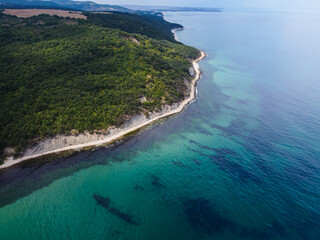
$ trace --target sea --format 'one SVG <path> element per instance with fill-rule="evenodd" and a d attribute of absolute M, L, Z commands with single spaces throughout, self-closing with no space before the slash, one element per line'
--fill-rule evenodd
<path fill-rule="evenodd" d="M 199 63 L 203 73 L 197 87 L 197 99 L 180 114 L 165 119 L 143 129 L 126 141 L 108 146 L 74 153 L 70 156 L 53 157 L 41 160 L 28 161 L 0 172 L 0 240 L 66 239 L 147 240 L 186 240 L 243 239 L 320 240 L 320 12 L 298 12 L 226 10 L 222 12 L 171 12 L 165 14 L 166 20 L 184 25 L 184 30 L 178 31 L 177 36 L 182 43 L 198 48 L 207 53 L 207 58 Z"/>

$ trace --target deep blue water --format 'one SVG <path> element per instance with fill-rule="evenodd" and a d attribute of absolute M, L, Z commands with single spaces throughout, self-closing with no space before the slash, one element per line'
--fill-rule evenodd
<path fill-rule="evenodd" d="M 165 120 L 145 129 L 137 136 L 120 145 L 107 149 L 101 148 L 94 151 L 85 151 L 66 158 L 55 159 L 49 162 L 32 161 L 0 172 L 0 239 L 287 239 L 320 240 L 320 42 L 319 13 L 228 12 L 220 13 L 166 13 L 166 19 L 184 25 L 186 29 L 178 33 L 179 40 L 188 45 L 194 46 L 206 52 L 209 56 L 199 64 L 204 75 L 198 86 L 198 99 L 181 114 Z"/>

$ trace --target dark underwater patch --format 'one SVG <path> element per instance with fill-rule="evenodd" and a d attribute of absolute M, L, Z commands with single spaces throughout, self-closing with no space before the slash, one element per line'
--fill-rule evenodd
<path fill-rule="evenodd" d="M 205 135 L 211 136 L 214 134 L 204 128 L 200 127 L 197 128 L 198 132 L 199 132 Z"/>
<path fill-rule="evenodd" d="M 194 158 L 190 160 L 197 165 L 201 165 L 201 162 L 196 159 L 195 160 Z"/>
<path fill-rule="evenodd" d="M 220 130 L 220 131 L 229 135 L 230 135 L 234 134 L 228 129 L 229 128 L 223 127 L 214 123 L 208 123 L 209 126 L 214 129 Z"/>
<path fill-rule="evenodd" d="M 200 151 L 196 149 L 191 149 L 193 148 L 188 147 L 188 150 L 193 152 L 203 157 L 208 158 L 209 158 L 209 155 L 205 154 Z"/>
<path fill-rule="evenodd" d="M 243 137 L 243 134 L 238 130 L 241 129 L 245 129 L 245 123 L 244 123 L 239 120 L 233 120 L 229 126 L 227 127 L 223 127 L 214 123 L 207 123 L 211 128 L 216 129 L 222 132 L 224 135 L 229 136 L 236 136 Z"/>
<path fill-rule="evenodd" d="M 93 197 L 96 200 L 97 204 L 103 207 L 109 211 L 112 215 L 116 216 L 122 220 L 126 222 L 134 225 L 138 225 L 138 223 L 134 221 L 133 216 L 130 215 L 126 213 L 122 212 L 118 209 L 113 206 L 111 206 L 111 202 L 109 197 L 104 197 L 94 194 Z"/>
<path fill-rule="evenodd" d="M 121 233 L 121 232 L 117 230 L 113 232 L 112 235 L 113 237 L 118 236 L 118 238 Z"/>
<path fill-rule="evenodd" d="M 187 166 L 183 163 L 179 161 L 172 161 L 173 165 L 185 168 L 192 169 L 188 166 Z"/>
<path fill-rule="evenodd" d="M 193 140 L 190 140 L 188 141 L 192 144 L 197 144 L 197 142 Z"/>
<path fill-rule="evenodd" d="M 165 185 L 164 185 L 159 177 L 155 175 L 151 175 L 151 179 L 152 181 L 151 183 L 154 187 L 159 188 L 165 188 Z"/>
<path fill-rule="evenodd" d="M 237 177 L 240 181 L 244 182 L 248 182 L 251 181 L 257 184 L 261 184 L 261 179 L 254 174 L 251 173 L 247 170 L 241 165 L 229 159 L 224 155 L 218 154 L 219 155 L 214 155 L 210 156 L 213 162 L 223 170 L 229 173 L 230 176 Z"/>
<path fill-rule="evenodd" d="M 107 209 L 109 209 L 110 205 L 110 201 L 109 197 L 105 197 L 107 198 L 97 195 L 93 195 L 94 199 L 96 200 L 97 204 Z"/>
<path fill-rule="evenodd" d="M 186 201 L 184 205 L 184 211 L 188 219 L 190 226 L 197 231 L 201 233 L 207 234 L 218 233 L 233 228 L 233 223 L 220 215 L 220 213 L 216 211 L 212 205 L 209 201 L 203 198 L 198 198 L 196 199 L 191 199 Z"/>
<path fill-rule="evenodd" d="M 203 198 L 198 198 L 196 199 L 191 199 L 187 200 L 184 204 L 184 211 L 188 219 L 190 226 L 201 235 L 205 234 L 210 235 L 217 233 L 218 234 L 226 231 L 231 233 L 238 237 L 246 239 L 273 239 L 277 236 L 285 236 L 285 230 L 283 226 L 279 222 L 275 220 L 272 224 L 267 227 L 253 229 L 249 229 L 242 226 L 229 220 L 219 213 L 215 208 L 211 202 Z"/>
<path fill-rule="evenodd" d="M 134 186 L 134 190 L 138 191 L 142 191 L 146 192 L 147 190 L 142 186 L 138 184 L 137 184 Z"/>
<path fill-rule="evenodd" d="M 224 155 L 237 156 L 237 153 L 234 151 L 228 148 L 213 148 L 213 149 L 216 153 L 218 155 Z"/>
<path fill-rule="evenodd" d="M 235 159 L 240 159 L 241 157 L 234 151 L 230 149 L 226 148 L 215 148 L 203 145 L 193 140 L 190 140 L 189 142 L 204 150 L 208 150 L 215 154 L 213 155 L 206 154 L 198 150 L 189 148 L 189 150 L 193 151 L 199 155 L 210 159 L 221 169 L 227 172 L 231 177 L 239 179 L 243 182 L 253 181 L 254 183 L 259 184 L 261 183 L 261 179 L 254 174 L 245 169 L 242 165 L 234 161 L 229 159 L 228 156 L 230 156 Z"/>
<path fill-rule="evenodd" d="M 220 155 L 235 155 L 238 154 L 234 151 L 230 149 L 226 148 L 216 148 L 204 145 L 200 143 L 193 140 L 189 140 L 190 143 L 195 145 L 201 149 L 204 150 L 208 150 Z M 189 149 L 195 152 L 200 154 L 205 155 L 205 154 L 200 151 L 191 149 Z M 208 156 L 207 154 L 206 156 Z"/>
<path fill-rule="evenodd" d="M 189 140 L 190 143 L 193 144 L 202 149 L 205 150 L 215 151 L 215 148 L 210 147 L 202 144 L 198 142 L 193 140 Z"/>

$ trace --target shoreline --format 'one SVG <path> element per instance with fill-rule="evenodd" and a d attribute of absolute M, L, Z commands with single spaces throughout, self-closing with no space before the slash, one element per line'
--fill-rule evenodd
<path fill-rule="evenodd" d="M 174 37 L 175 40 L 179 42 L 179 39 L 176 32 L 179 31 L 180 31 L 184 30 L 183 26 L 182 28 L 175 28 L 170 31 L 173 33 Z"/>
<path fill-rule="evenodd" d="M 37 158 L 53 154 L 62 153 L 62 152 L 79 150 L 84 148 L 100 146 L 106 144 L 110 144 L 115 141 L 121 138 L 130 133 L 138 130 L 158 120 L 174 115 L 183 111 L 187 105 L 193 102 L 196 98 L 197 91 L 196 89 L 197 83 L 201 78 L 201 71 L 198 62 L 204 59 L 207 55 L 203 51 L 199 50 L 201 54 L 200 57 L 192 61 L 192 65 L 195 71 L 195 76 L 190 85 L 191 89 L 189 97 L 185 99 L 181 102 L 170 107 L 172 108 L 163 113 L 154 113 L 155 116 L 150 119 L 146 118 L 145 120 L 140 122 L 136 125 L 130 126 L 126 128 L 117 128 L 118 132 L 115 131 L 115 133 L 106 135 L 104 139 L 73 145 L 68 146 L 37 154 L 33 154 L 14 159 L 11 157 L 5 160 L 3 164 L 0 166 L 0 170 L 17 164 L 28 160 Z"/>

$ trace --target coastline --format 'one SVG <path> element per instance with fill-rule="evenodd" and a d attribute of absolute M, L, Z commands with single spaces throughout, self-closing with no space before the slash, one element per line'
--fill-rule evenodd
<path fill-rule="evenodd" d="M 178 37 L 176 33 L 178 31 L 180 31 L 184 29 L 183 27 L 181 28 L 175 28 L 170 31 L 173 33 L 173 34 L 176 41 L 179 41 Z"/>
<path fill-rule="evenodd" d="M 111 133 L 104 135 L 97 135 L 100 140 L 90 141 L 83 143 L 74 145 L 70 145 L 59 148 L 52 150 L 41 152 L 42 146 L 36 148 L 36 146 L 26 150 L 23 157 L 13 159 L 13 157 L 7 158 L 1 166 L 0 164 L 0 170 L 28 160 L 37 158 L 42 157 L 48 155 L 60 153 L 68 151 L 74 151 L 89 147 L 93 147 L 111 143 L 121 138 L 130 133 L 138 130 L 156 121 L 169 116 L 182 112 L 186 106 L 195 100 L 197 91 L 196 88 L 197 83 L 201 78 L 201 72 L 199 67 L 198 62 L 204 59 L 207 55 L 202 51 L 200 50 L 201 56 L 193 61 L 192 65 L 195 71 L 195 75 L 190 85 L 191 88 L 189 97 L 183 100 L 182 102 L 169 106 L 168 105 L 163 108 L 161 112 L 153 113 L 148 119 L 143 115 L 136 117 L 141 118 L 137 120 L 133 120 L 129 126 L 112 129 Z M 35 145 L 39 145 L 46 140 L 44 140 Z M 54 141 L 54 139 L 49 139 L 50 142 Z M 29 150 L 35 148 L 34 152 Z M 28 150 L 30 152 L 28 155 Z"/>

